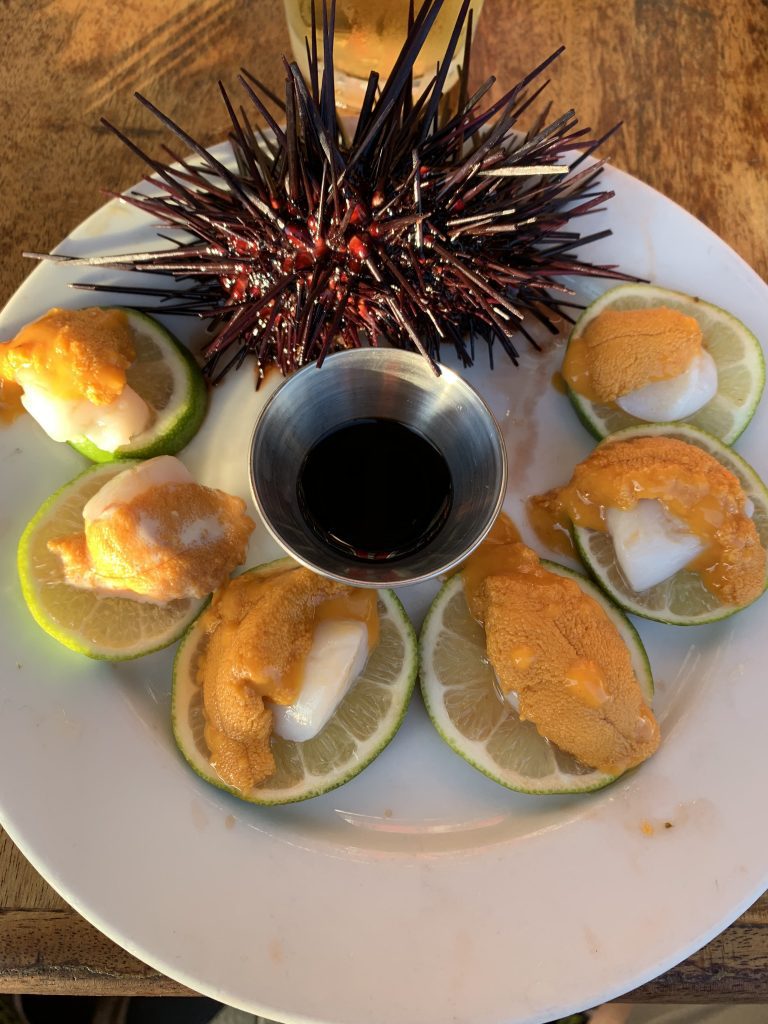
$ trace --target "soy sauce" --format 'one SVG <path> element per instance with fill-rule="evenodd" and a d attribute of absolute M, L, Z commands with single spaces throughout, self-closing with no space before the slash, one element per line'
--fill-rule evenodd
<path fill-rule="evenodd" d="M 428 544 L 443 526 L 451 508 L 453 493 L 451 475 L 445 459 L 439 450 L 421 434 L 392 418 L 353 419 L 328 432 L 310 449 L 301 466 L 297 487 L 299 505 L 306 521 L 318 538 L 336 551 L 360 561 L 399 559 L 416 552 Z"/>

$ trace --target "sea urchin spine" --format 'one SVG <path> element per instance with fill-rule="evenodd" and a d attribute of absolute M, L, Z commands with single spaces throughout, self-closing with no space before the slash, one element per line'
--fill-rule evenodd
<path fill-rule="evenodd" d="M 164 251 L 89 258 L 27 254 L 68 263 L 166 275 L 174 280 L 165 288 L 81 284 L 77 287 L 152 297 L 150 310 L 209 318 L 217 335 L 204 348 L 205 369 L 214 384 L 252 352 L 261 377 L 271 363 L 286 374 L 335 350 L 385 342 L 420 351 L 437 370 L 443 344 L 453 346 L 464 364 L 472 364 L 478 337 L 493 351 L 495 341 L 516 362 L 515 334 L 535 344 L 524 318 L 533 318 L 555 332 L 554 320 L 567 315 L 574 295 L 560 280 L 565 274 L 625 278 L 616 268 L 580 262 L 575 250 L 609 232 L 581 235 L 572 225 L 613 195 L 597 188 L 602 163 L 584 160 L 609 136 L 591 141 L 572 110 L 549 122 L 543 113 L 525 134 L 517 124 L 547 83 L 526 92 L 563 49 L 557 51 L 491 105 L 480 107 L 494 80 L 468 95 L 472 15 L 465 0 L 441 65 L 420 96 L 412 98 L 412 66 L 443 1 L 426 0 L 411 21 L 403 48 L 383 88 L 373 70 L 352 141 L 346 140 L 335 110 L 333 72 L 334 2 L 322 8 L 322 61 L 316 25 L 307 43 L 310 77 L 306 83 L 297 64 L 285 61 L 285 100 L 280 100 L 246 70 L 238 77 L 249 104 L 236 109 L 222 83 L 218 83 L 233 128 L 229 137 L 235 161 L 224 164 L 140 94 L 136 96 L 198 159 L 184 159 L 164 146 L 171 163 L 153 159 L 115 127 L 103 122 L 151 168 L 152 195 L 129 193 L 122 199 L 193 240 L 172 240 Z M 443 114 L 440 103 L 446 74 L 466 19 L 468 24 L 456 113 Z M 268 102 L 282 111 L 276 120 Z"/>

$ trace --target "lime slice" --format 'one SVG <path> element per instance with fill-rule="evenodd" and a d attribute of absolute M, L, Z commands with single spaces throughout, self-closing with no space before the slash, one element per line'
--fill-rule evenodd
<path fill-rule="evenodd" d="M 484 629 L 470 616 L 460 574 L 445 583 L 429 610 L 420 638 L 420 684 L 426 708 L 439 734 L 453 750 L 481 772 L 507 788 L 530 794 L 557 794 L 593 791 L 609 784 L 615 777 L 585 766 L 542 737 L 531 722 L 521 722 L 516 711 L 501 697 L 487 656 Z M 574 579 L 587 595 L 595 599 L 614 623 L 630 652 L 632 664 L 646 701 L 650 703 L 654 691 L 649 662 L 637 632 L 624 615 L 587 579 L 557 564 L 542 560 L 542 565 L 554 573 Z"/>
<path fill-rule="evenodd" d="M 192 769 L 206 781 L 246 801 L 262 805 L 275 805 L 301 801 L 323 794 L 349 781 L 371 763 L 391 741 L 402 722 L 414 687 L 418 664 L 416 638 L 411 624 L 400 602 L 391 590 L 379 590 L 378 609 L 380 620 L 380 641 L 370 657 L 363 672 L 354 683 L 333 716 L 317 736 L 305 742 L 292 742 L 273 735 L 271 744 L 277 767 L 271 778 L 245 793 L 230 787 L 218 777 L 209 762 L 209 752 L 204 740 L 204 717 L 201 687 L 196 683 L 194 670 L 203 634 L 199 622 L 192 625 L 180 645 L 174 664 L 172 720 L 176 743 Z M 282 561 L 249 570 L 253 573 L 269 575 L 286 562 Z"/>
<path fill-rule="evenodd" d="M 126 445 L 113 452 L 104 451 L 85 438 L 70 442 L 71 446 L 92 462 L 109 462 L 118 459 L 146 459 L 161 455 L 173 455 L 182 449 L 197 432 L 204 418 L 207 406 L 207 388 L 201 372 L 190 352 L 164 327 L 150 316 L 127 307 L 119 307 L 127 316 L 135 336 L 136 359 L 127 371 L 127 383 L 147 402 L 154 414 L 152 425 Z"/>
<path fill-rule="evenodd" d="M 704 624 L 728 617 L 745 606 L 724 606 L 703 584 L 698 574 L 683 570 L 658 585 L 638 593 L 629 587 L 615 559 L 612 539 L 607 532 L 588 530 L 582 527 L 573 527 L 573 534 L 577 548 L 587 568 L 597 581 L 624 610 L 655 621 L 683 626 Z M 768 490 L 752 468 L 731 449 L 716 438 L 690 425 L 679 424 L 647 424 L 626 429 L 611 435 L 603 444 L 644 436 L 665 436 L 694 444 L 710 454 L 737 476 L 746 495 L 754 504 L 753 518 L 763 547 L 768 548 Z"/>
<path fill-rule="evenodd" d="M 572 329 L 571 338 L 581 335 L 589 322 L 607 309 L 624 310 L 665 306 L 695 318 L 702 329 L 704 344 L 716 363 L 718 372 L 718 392 L 712 400 L 690 417 L 680 422 L 688 422 L 729 444 L 733 443 L 745 429 L 752 417 L 762 394 L 765 381 L 765 362 L 760 344 L 754 334 L 741 322 L 723 309 L 695 297 L 647 284 L 623 284 L 608 291 L 586 309 Z M 602 438 L 614 432 L 643 422 L 613 405 L 593 403 L 568 388 L 569 397 L 581 421 L 594 436 Z"/>
<path fill-rule="evenodd" d="M 83 530 L 82 510 L 87 501 L 112 477 L 130 467 L 131 463 L 119 462 L 92 467 L 57 491 L 43 504 L 24 530 L 18 547 L 18 568 L 23 596 L 35 620 L 47 633 L 72 650 L 96 659 L 123 660 L 135 658 L 167 646 L 177 639 L 199 612 L 204 602 L 198 599 L 177 600 L 162 606 L 115 597 L 101 597 L 88 590 L 73 587 L 65 582 L 59 558 L 47 548 L 48 540 Z"/>

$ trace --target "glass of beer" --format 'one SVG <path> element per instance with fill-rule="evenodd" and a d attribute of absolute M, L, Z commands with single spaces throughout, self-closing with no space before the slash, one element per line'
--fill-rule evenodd
<path fill-rule="evenodd" d="M 401 49 L 407 32 L 409 0 L 336 0 L 334 52 L 336 103 L 340 109 L 354 113 L 360 111 L 371 69 L 379 72 L 382 87 Z M 418 94 L 435 73 L 437 62 L 442 60 L 463 0 L 445 0 L 414 65 L 414 94 Z M 305 39 L 311 39 L 311 19 L 313 2 L 318 30 L 318 50 L 322 56 L 322 0 L 284 0 L 288 28 L 294 57 L 306 75 L 308 69 Z M 456 82 L 463 53 L 467 23 L 455 51 L 446 82 L 446 92 Z M 473 21 L 475 25 L 485 0 L 473 0 Z M 423 0 L 415 0 L 414 7 L 417 15 Z"/>

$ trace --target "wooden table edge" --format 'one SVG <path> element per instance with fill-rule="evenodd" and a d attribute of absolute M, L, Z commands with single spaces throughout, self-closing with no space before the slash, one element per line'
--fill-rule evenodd
<path fill-rule="evenodd" d="M 51 910 L 0 910 L 0 993 L 127 996 L 188 996 L 198 994 L 140 961 L 103 935 L 73 909 L 67 908 Z M 642 986 L 618 997 L 616 1001 L 638 1003 L 709 1003 L 768 1002 L 768 896 L 763 896 L 725 931 L 674 968 Z"/>

